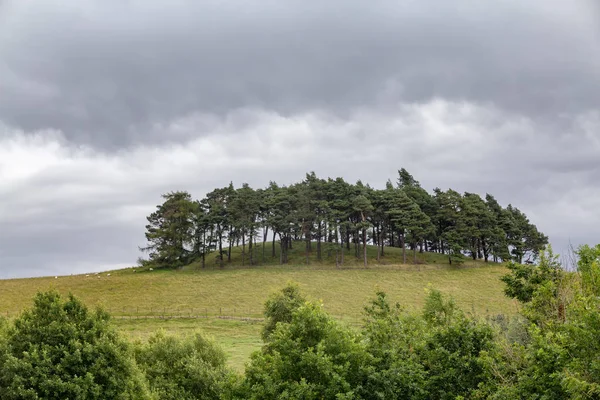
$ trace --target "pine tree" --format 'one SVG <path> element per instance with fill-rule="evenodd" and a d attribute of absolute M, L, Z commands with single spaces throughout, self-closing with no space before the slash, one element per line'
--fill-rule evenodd
<path fill-rule="evenodd" d="M 148 223 L 145 236 L 150 244 L 140 250 L 150 253 L 148 263 L 156 267 L 166 267 L 171 268 L 180 267 L 189 263 L 194 239 L 194 213 L 196 206 L 188 192 L 169 192 L 162 196 L 166 201 L 162 204 L 157 206 L 157 210 L 147 217 Z"/>

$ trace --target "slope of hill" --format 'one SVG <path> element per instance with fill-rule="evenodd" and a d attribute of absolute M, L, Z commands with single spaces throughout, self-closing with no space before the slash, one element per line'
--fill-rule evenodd
<path fill-rule="evenodd" d="M 335 256 L 326 245 L 323 250 L 323 260 L 317 264 L 313 251 L 307 266 L 303 246 L 297 243 L 289 254 L 290 264 L 278 266 L 278 257 L 271 258 L 269 242 L 265 249 L 265 263 L 253 266 L 241 266 L 241 248 L 233 248 L 231 264 L 226 262 L 223 269 L 217 267 L 214 255 L 208 257 L 207 267 L 201 270 L 197 263 L 180 270 L 153 270 L 133 268 L 98 274 L 7 280 L 0 281 L 0 314 L 12 316 L 29 305 L 36 291 L 54 288 L 63 293 L 71 292 L 85 301 L 89 305 L 102 305 L 117 317 L 118 326 L 130 336 L 144 338 L 159 327 L 174 332 L 184 332 L 199 328 L 207 332 L 223 345 L 232 357 L 234 365 L 241 367 L 249 352 L 259 345 L 260 324 L 255 321 L 243 321 L 242 318 L 260 318 L 262 311 L 262 305 L 269 294 L 279 289 L 291 280 L 297 282 L 308 297 L 321 300 L 328 312 L 351 323 L 359 323 L 363 306 L 378 288 L 386 291 L 392 300 L 398 301 L 408 309 L 418 309 L 423 305 L 426 287 L 431 286 L 451 295 L 464 310 L 484 316 L 500 313 L 513 314 L 516 310 L 514 304 L 503 295 L 500 278 L 507 270 L 501 265 L 470 261 L 459 267 L 449 265 L 446 257 L 432 253 L 417 254 L 418 264 L 400 264 L 402 257 L 400 249 L 386 249 L 387 254 L 378 265 L 374 260 L 366 270 L 350 251 L 346 256 L 344 268 L 335 268 Z M 255 260 L 262 262 L 262 250 L 260 245 L 255 248 Z M 371 259 L 375 259 L 375 248 L 369 248 Z M 233 317 L 239 320 L 226 320 L 225 317 Z M 170 320 L 166 317 L 181 317 Z"/>

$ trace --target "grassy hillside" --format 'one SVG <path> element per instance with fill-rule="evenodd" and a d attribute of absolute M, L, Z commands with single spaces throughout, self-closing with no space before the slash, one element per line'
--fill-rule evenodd
<path fill-rule="evenodd" d="M 419 254 L 418 264 L 401 265 L 401 250 L 388 248 L 388 255 L 378 264 L 374 262 L 366 269 L 348 253 L 343 269 L 336 269 L 334 253 L 317 264 L 313 254 L 309 265 L 299 263 L 305 261 L 304 252 L 297 243 L 290 255 L 290 265 L 277 266 L 278 258 L 272 259 L 267 251 L 264 265 L 241 267 L 241 249 L 233 249 L 232 262 L 221 269 L 215 266 L 214 256 L 208 257 L 211 262 L 204 271 L 195 264 L 181 270 L 143 270 L 132 268 L 108 273 L 41 278 L 0 280 L 0 314 L 12 316 L 29 305 L 36 291 L 54 288 L 63 293 L 71 292 L 85 301 L 89 305 L 102 305 L 114 315 L 126 317 L 116 321 L 120 329 L 135 338 L 144 338 L 158 328 L 180 333 L 199 329 L 208 333 L 226 348 L 235 367 L 241 367 L 248 354 L 259 345 L 260 324 L 254 321 L 227 320 L 214 318 L 218 316 L 261 317 L 263 303 L 269 294 L 281 288 L 288 280 L 296 281 L 310 298 L 322 300 L 325 309 L 334 315 L 351 323 L 358 323 L 364 303 L 380 288 L 388 293 L 392 300 L 398 301 L 409 309 L 419 309 L 423 304 L 426 287 L 430 285 L 453 296 L 464 310 L 481 315 L 501 313 L 513 314 L 516 310 L 514 304 L 503 295 L 500 277 L 507 272 L 501 265 L 470 262 L 461 267 L 448 266 L 446 257 L 436 254 Z M 160 316 L 187 316 L 203 317 L 195 319 L 161 319 Z M 262 251 L 259 245 L 255 258 L 262 259 Z M 328 248 L 323 253 L 327 256 Z"/>

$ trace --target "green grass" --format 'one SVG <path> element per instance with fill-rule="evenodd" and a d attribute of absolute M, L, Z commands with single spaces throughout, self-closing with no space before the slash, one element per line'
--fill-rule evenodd
<path fill-rule="evenodd" d="M 188 335 L 199 332 L 212 339 L 224 349 L 230 366 L 239 372 L 243 372 L 244 366 L 253 351 L 260 349 L 262 343 L 260 338 L 261 324 L 256 322 L 214 319 L 161 319 L 157 320 L 143 319 L 138 320 L 116 319 L 114 322 L 121 332 L 133 340 L 139 340 L 143 341 L 159 329 L 174 335 Z"/>
<path fill-rule="evenodd" d="M 224 347 L 233 366 L 240 370 L 251 351 L 260 347 L 260 323 L 218 319 L 214 316 L 261 317 L 264 302 L 270 293 L 278 290 L 291 280 L 297 282 L 309 298 L 322 301 L 326 310 L 335 316 L 355 324 L 360 320 L 363 307 L 377 289 L 386 291 L 392 300 L 400 302 L 408 309 L 421 309 L 425 298 L 425 288 L 431 286 L 453 296 L 457 303 L 466 311 L 480 315 L 516 313 L 515 305 L 504 296 L 499 278 L 507 272 L 501 265 L 469 261 L 462 267 L 448 266 L 446 257 L 438 254 L 418 254 L 418 264 L 400 265 L 402 258 L 400 249 L 387 249 L 387 254 L 379 263 L 373 262 L 365 269 L 354 257 L 352 251 L 346 254 L 344 267 L 339 269 L 335 265 L 335 253 L 328 255 L 328 247 L 324 246 L 324 260 L 318 264 L 313 253 L 309 265 L 305 265 L 305 257 L 302 244 L 296 243 L 290 254 L 289 265 L 277 266 L 278 258 L 272 259 L 267 251 L 264 265 L 241 266 L 241 249 L 233 249 L 232 262 L 221 269 L 216 266 L 214 255 L 208 258 L 213 262 L 203 270 L 196 264 L 180 270 L 142 270 L 133 268 L 99 274 L 24 279 L 0 280 L 0 314 L 13 316 L 30 305 L 36 291 L 53 288 L 63 293 L 72 292 L 90 306 L 101 305 L 116 316 L 129 316 L 114 323 L 131 338 L 143 339 L 159 328 L 177 334 L 199 330 L 208 334 Z M 209 318 L 187 319 L 135 319 L 147 315 L 160 316 L 200 316 Z M 258 245 L 255 258 L 261 262 L 262 252 Z M 369 248 L 370 256 L 375 259 L 375 249 Z"/>

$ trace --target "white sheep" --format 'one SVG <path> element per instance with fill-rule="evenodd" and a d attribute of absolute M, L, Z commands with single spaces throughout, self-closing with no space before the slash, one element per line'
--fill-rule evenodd
<path fill-rule="evenodd" d="M 111 275 L 109 272 L 107 275 L 107 277 Z"/>

